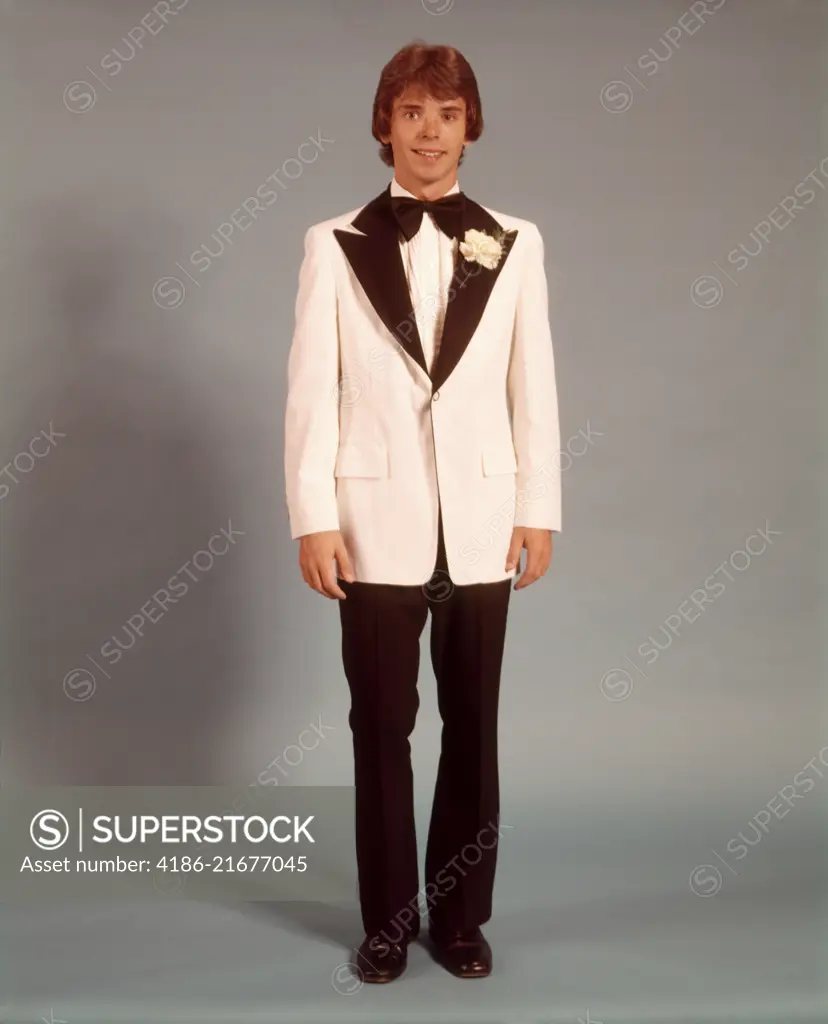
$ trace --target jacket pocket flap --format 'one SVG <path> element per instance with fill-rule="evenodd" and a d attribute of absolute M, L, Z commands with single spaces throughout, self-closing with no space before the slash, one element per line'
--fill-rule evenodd
<path fill-rule="evenodd" d="M 482 452 L 483 471 L 486 476 L 501 474 L 513 474 L 517 472 L 517 461 L 513 445 L 509 443 L 496 446 L 486 449 Z"/>
<path fill-rule="evenodd" d="M 346 444 L 339 446 L 334 473 L 335 477 L 356 477 L 379 478 L 387 477 L 387 451 L 384 446 L 376 443 Z"/>

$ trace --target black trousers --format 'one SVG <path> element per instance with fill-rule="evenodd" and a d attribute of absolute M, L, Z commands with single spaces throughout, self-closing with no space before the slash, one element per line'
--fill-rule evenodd
<path fill-rule="evenodd" d="M 356 850 L 362 919 L 366 934 L 399 942 L 404 932 L 417 933 L 420 925 L 418 864 L 409 737 L 413 731 L 418 708 L 419 640 L 430 610 L 432 616 L 431 653 L 442 725 L 441 750 L 428 835 L 423 895 L 432 927 L 442 930 L 473 928 L 490 919 L 499 833 L 499 792 L 497 730 L 499 686 L 512 579 L 455 587 L 448 575 L 441 516 L 435 573 L 424 587 L 337 581 L 348 597 L 340 602 L 343 665 L 352 697 L 349 724 L 352 731 L 355 763 Z"/>

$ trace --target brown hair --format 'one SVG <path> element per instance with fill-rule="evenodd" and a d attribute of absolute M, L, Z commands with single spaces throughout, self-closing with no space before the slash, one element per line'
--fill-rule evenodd
<path fill-rule="evenodd" d="M 471 142 L 479 138 L 483 130 L 481 102 L 476 79 L 471 67 L 462 54 L 455 47 L 426 44 L 418 39 L 399 50 L 382 70 L 373 105 L 372 132 L 375 139 L 381 142 L 381 136 L 389 134 L 393 103 L 409 86 L 420 87 L 440 102 L 462 96 L 466 103 L 466 139 Z M 393 151 L 390 143 L 380 144 L 379 156 L 387 166 L 394 166 Z M 461 164 L 466 151 L 458 158 Z"/>

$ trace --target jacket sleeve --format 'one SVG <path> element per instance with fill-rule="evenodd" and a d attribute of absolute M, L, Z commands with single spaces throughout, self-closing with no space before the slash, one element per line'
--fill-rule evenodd
<path fill-rule="evenodd" d="M 560 432 L 554 354 L 548 312 L 548 294 L 544 263 L 544 243 L 537 225 L 531 224 L 521 229 L 528 234 L 516 311 L 508 376 L 508 391 L 511 410 L 513 438 L 517 460 L 515 526 L 561 531 Z"/>
<path fill-rule="evenodd" d="M 339 346 L 337 308 L 334 272 L 327 248 L 330 241 L 313 225 L 306 233 L 295 310 L 295 329 L 289 355 L 285 428 L 285 464 L 286 498 L 292 539 L 311 533 L 339 529 L 334 470 L 339 442 Z"/>

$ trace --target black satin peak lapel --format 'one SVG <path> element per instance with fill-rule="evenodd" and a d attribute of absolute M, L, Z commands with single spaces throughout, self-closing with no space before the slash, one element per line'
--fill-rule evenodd
<path fill-rule="evenodd" d="M 336 228 L 333 232 L 375 311 L 392 335 L 415 362 L 428 374 L 428 370 L 414 312 L 399 245 L 400 232 L 390 208 L 390 185 L 362 209 L 352 223 L 362 235 Z M 496 268 L 490 270 L 467 260 L 457 250 L 437 359 L 430 375 L 433 392 L 442 386 L 463 355 L 480 321 L 493 288 L 518 234 L 513 229 L 503 239 L 503 254 Z M 471 229 L 494 233 L 504 230 L 491 214 L 466 196 L 462 234 Z"/>
<path fill-rule="evenodd" d="M 363 208 L 352 223 L 363 234 L 359 235 L 342 229 L 335 229 L 334 234 L 374 309 L 393 336 L 411 357 L 428 374 L 426 361 L 414 313 L 399 244 L 399 230 L 390 208 L 390 184 L 383 192 Z"/>
<path fill-rule="evenodd" d="M 431 375 L 433 391 L 440 388 L 460 361 L 479 324 L 497 279 L 502 270 L 517 237 L 517 229 L 512 229 L 502 239 L 502 255 L 495 269 L 487 269 L 478 263 L 467 260 L 457 250 L 454 272 L 449 289 L 445 316 L 438 354 Z M 463 233 L 471 229 L 482 231 L 492 234 L 505 230 L 485 208 L 466 197 L 463 225 Z"/>

